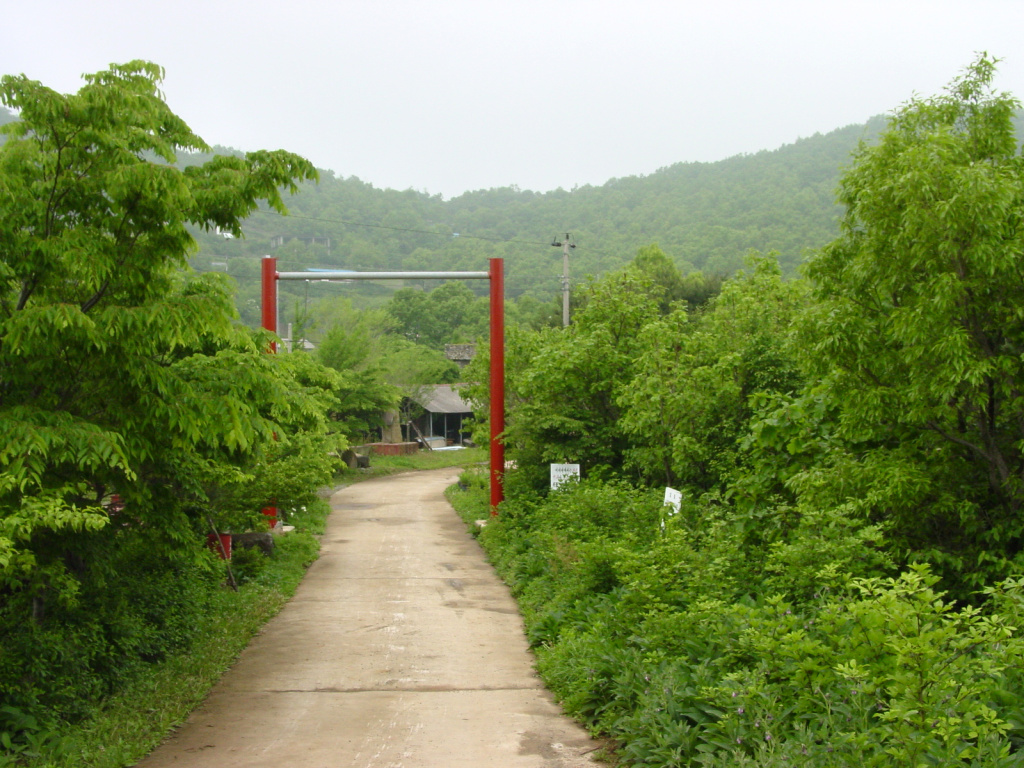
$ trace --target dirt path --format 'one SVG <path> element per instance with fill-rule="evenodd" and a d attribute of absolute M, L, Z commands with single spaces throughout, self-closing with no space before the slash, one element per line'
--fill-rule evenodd
<path fill-rule="evenodd" d="M 535 674 L 515 603 L 441 493 L 458 478 L 456 469 L 399 475 L 356 484 L 335 494 L 320 558 L 310 569 L 294 598 L 250 645 L 204 703 L 172 737 L 140 764 L 138 768 L 235 768 L 581 768 L 593 765 L 589 752 L 597 747 L 582 729 L 564 717 Z"/>

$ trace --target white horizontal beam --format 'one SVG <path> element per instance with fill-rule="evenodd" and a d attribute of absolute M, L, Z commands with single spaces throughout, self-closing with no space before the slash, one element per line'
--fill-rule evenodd
<path fill-rule="evenodd" d="M 326 271 L 322 272 L 277 272 L 277 280 L 303 280 L 316 281 L 320 280 L 337 281 L 347 280 L 428 279 L 489 279 L 491 275 L 487 272 L 474 271 L 458 272 L 367 272 Z"/>

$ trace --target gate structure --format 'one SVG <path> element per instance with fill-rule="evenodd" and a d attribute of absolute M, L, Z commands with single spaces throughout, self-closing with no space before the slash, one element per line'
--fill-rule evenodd
<path fill-rule="evenodd" d="M 277 334 L 278 328 L 277 280 L 326 280 L 330 281 L 408 279 L 488 279 L 490 285 L 490 514 L 497 516 L 497 508 L 503 499 L 504 449 L 500 437 L 505 428 L 504 345 L 504 281 L 503 258 L 489 258 L 489 270 L 477 272 L 334 272 L 328 271 L 306 272 L 277 272 L 277 258 L 266 256 L 262 261 L 262 328 Z M 276 342 L 271 348 L 276 353 Z"/>

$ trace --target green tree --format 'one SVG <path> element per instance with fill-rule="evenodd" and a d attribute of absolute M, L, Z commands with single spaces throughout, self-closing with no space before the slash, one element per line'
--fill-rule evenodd
<path fill-rule="evenodd" d="M 586 289 L 584 306 L 568 328 L 548 328 L 534 334 L 519 331 L 510 344 L 512 366 L 508 373 L 508 415 L 505 436 L 511 455 L 537 486 L 546 483 L 548 463 L 580 462 L 588 473 L 603 475 L 620 472 L 629 441 L 622 428 L 620 397 L 630 383 L 639 351 L 636 340 L 644 327 L 658 316 L 659 289 L 648 279 L 630 270 L 611 274 Z"/>
<path fill-rule="evenodd" d="M 194 243 L 188 227 L 241 233 L 240 221 L 263 203 L 284 212 L 281 191 L 317 174 L 301 157 L 281 151 L 217 158 L 181 170 L 173 165 L 178 150 L 207 150 L 206 145 L 165 104 L 158 89 L 163 73 L 158 66 L 138 60 L 85 77 L 85 84 L 76 94 L 62 95 L 22 75 L 0 78 L 0 102 L 19 111 L 19 120 L 5 125 L 0 155 L 0 473 L 0 600 L 5 648 L 38 649 L 31 673 L 11 672 L 25 658 L 9 654 L 0 665 L 0 685 L 16 700 L 43 697 L 72 672 L 88 682 L 99 667 L 117 668 L 109 654 L 141 653 L 138 643 L 110 639 L 132 634 L 125 626 L 151 621 L 137 616 L 114 630 L 109 615 L 77 615 L 100 641 L 76 645 L 68 613 L 78 601 L 99 594 L 116 611 L 121 566 L 142 550 L 163 578 L 196 563 L 208 515 L 231 514 L 217 501 L 268 470 L 276 431 L 283 451 L 304 443 L 313 453 L 322 449 L 328 433 L 315 380 L 264 353 L 269 340 L 237 325 L 228 284 L 222 275 L 192 275 L 183 270 Z M 44 653 L 63 632 L 71 638 L 62 652 Z M 110 511 L 111 493 L 120 494 L 124 507 Z"/>
<path fill-rule="evenodd" d="M 391 337 L 385 333 L 390 319 L 380 310 L 357 311 L 348 303 L 337 317 L 338 321 L 326 331 L 316 353 L 317 360 L 337 373 L 335 392 L 338 402 L 332 411 L 342 430 L 352 442 L 369 439 L 371 430 L 380 426 L 384 412 L 396 407 L 399 400 L 399 390 L 387 380 L 387 355 L 384 350 Z"/>
<path fill-rule="evenodd" d="M 639 355 L 633 380 L 618 399 L 623 409 L 622 427 L 632 438 L 628 462 L 642 479 L 672 484 L 681 483 L 698 492 L 722 487 L 738 461 L 739 439 L 747 432 L 753 411 L 751 401 L 759 393 L 797 390 L 801 384 L 789 339 L 792 318 L 805 299 L 806 287 L 800 282 L 784 281 L 775 256 L 755 256 L 750 257 L 750 271 L 729 280 L 703 311 L 693 314 L 683 307 L 645 327 L 636 339 Z"/>
<path fill-rule="evenodd" d="M 1024 388 L 1024 226 L 1024 165 L 1013 130 L 1017 100 L 991 88 L 997 62 L 982 55 L 938 97 L 913 100 L 897 112 L 877 145 L 863 145 L 842 180 L 839 200 L 847 207 L 840 236 L 806 265 L 818 301 L 805 322 L 806 359 L 828 399 L 839 408 L 838 437 L 857 448 L 847 461 L 832 459 L 836 502 L 858 491 L 864 513 L 887 521 L 911 551 L 930 551 L 935 559 L 948 558 L 972 580 L 984 578 L 985 562 L 1011 555 L 1024 545 Z M 821 488 L 821 472 L 807 483 Z"/>
<path fill-rule="evenodd" d="M 384 340 L 382 366 L 384 380 L 400 394 L 403 421 L 418 417 L 422 412 L 422 408 L 416 404 L 415 400 L 425 394 L 428 389 L 434 385 L 456 383 L 459 379 L 460 371 L 457 365 L 438 350 L 398 337 L 393 336 Z"/>
<path fill-rule="evenodd" d="M 397 322 L 385 309 L 355 310 L 350 301 L 334 303 L 327 313 L 333 323 L 326 333 L 317 351 L 318 358 L 326 365 L 341 373 L 344 384 L 339 396 L 346 409 L 347 435 L 364 434 L 370 427 L 379 426 L 384 411 L 395 409 L 406 399 L 422 393 L 425 387 L 457 381 L 460 369 L 437 349 L 414 342 L 394 332 Z M 421 292 L 412 290 L 410 296 L 423 296 Z"/>
<path fill-rule="evenodd" d="M 356 309 L 350 299 L 320 302 L 313 310 L 320 318 L 318 325 L 321 330 L 321 338 L 317 348 L 317 354 L 324 363 L 339 371 L 350 369 L 364 371 L 379 364 L 383 353 L 384 340 L 394 331 L 395 321 L 384 309 Z"/>
<path fill-rule="evenodd" d="M 668 255 L 656 243 L 639 249 L 630 266 L 652 281 L 662 292 L 660 303 L 662 313 L 667 314 L 675 306 L 681 302 L 685 302 L 684 306 L 694 309 L 705 305 L 713 297 L 721 291 L 724 278 L 721 274 L 706 277 L 700 272 L 690 272 L 684 276 Z"/>
<path fill-rule="evenodd" d="M 428 292 L 413 288 L 404 288 L 397 290 L 385 308 L 396 324 L 396 332 L 413 342 L 440 350 L 447 343 L 470 342 L 487 329 L 487 299 L 478 298 L 463 281 L 451 281 L 443 284 Z"/>

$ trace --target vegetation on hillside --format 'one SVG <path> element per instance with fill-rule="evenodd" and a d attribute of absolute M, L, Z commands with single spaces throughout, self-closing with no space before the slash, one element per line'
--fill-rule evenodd
<path fill-rule="evenodd" d="M 572 237 L 571 277 L 574 287 L 625 265 L 640 248 L 655 242 L 682 273 L 727 276 L 741 268 L 746 251 L 776 252 L 785 274 L 793 277 L 809 249 L 821 247 L 836 236 L 841 209 L 834 199 L 840 171 L 861 139 L 875 137 L 883 122 L 877 118 L 864 125 L 856 125 L 802 139 L 781 148 L 710 163 L 678 163 L 646 176 L 612 179 L 605 184 L 539 193 L 513 188 L 472 191 L 449 200 L 422 192 L 379 189 L 361 180 L 322 171 L 318 182 L 305 184 L 289 203 L 292 215 L 284 219 L 268 211 L 257 211 L 242 224 L 246 239 L 225 239 L 215 234 L 198 235 L 201 249 L 191 262 L 199 270 L 225 271 L 238 281 L 239 312 L 253 328 L 259 323 L 259 257 L 272 254 L 288 272 L 319 266 L 358 270 L 482 270 L 491 256 L 505 259 L 507 293 L 513 303 L 525 298 L 547 305 L 561 288 L 561 251 L 550 246 L 569 230 Z M 344 295 L 362 307 L 381 305 L 400 286 L 388 283 L 333 285 L 314 282 L 281 284 L 283 322 L 293 322 L 320 299 Z M 486 286 L 471 286 L 482 296 Z M 416 286 L 430 291 L 434 284 Z"/>
<path fill-rule="evenodd" d="M 801 280 L 786 280 L 774 255 L 757 255 L 704 306 L 664 304 L 666 271 L 657 282 L 639 261 L 594 283 L 571 328 L 513 332 L 509 340 L 507 457 L 515 463 L 499 515 L 479 536 L 519 600 L 542 675 L 568 711 L 616 742 L 624 764 L 655 767 L 1012 766 L 1024 764 L 1024 591 L 1021 514 L 1024 327 L 1022 317 L 1024 162 L 1012 127 L 1017 100 L 991 89 L 995 62 L 982 56 L 940 96 L 910 101 L 894 115 L 880 139 L 860 147 L 840 183 L 845 212 L 838 235 L 810 259 Z M 582 482 L 548 490 L 548 464 L 580 463 Z M 663 505 L 666 485 L 682 492 L 678 509 Z M 487 504 L 467 475 L 465 501 Z M 486 402 L 486 388 L 475 384 L 473 395 Z"/>

